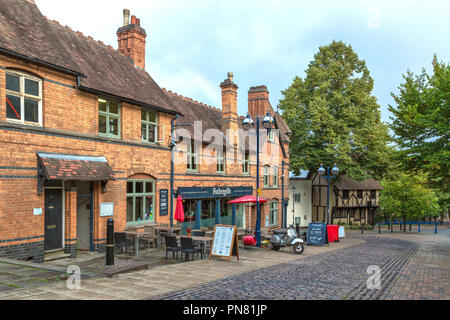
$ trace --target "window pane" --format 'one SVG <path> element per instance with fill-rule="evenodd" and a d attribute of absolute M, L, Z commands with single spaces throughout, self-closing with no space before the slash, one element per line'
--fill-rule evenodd
<path fill-rule="evenodd" d="M 133 215 L 133 197 L 127 197 L 127 222 L 133 221 L 134 220 Z"/>
<path fill-rule="evenodd" d="M 141 111 L 141 120 L 146 121 L 147 119 L 147 112 L 142 110 Z"/>
<path fill-rule="evenodd" d="M 142 139 L 143 141 L 147 141 L 147 125 L 142 123 L 141 126 L 141 133 Z"/>
<path fill-rule="evenodd" d="M 101 100 L 98 101 L 99 105 L 99 111 L 101 111 L 106 112 L 107 110 L 107 101 Z"/>
<path fill-rule="evenodd" d="M 99 133 L 105 133 L 106 135 L 106 116 L 100 115 L 99 116 Z"/>
<path fill-rule="evenodd" d="M 135 183 L 136 189 L 135 193 L 142 193 L 144 192 L 143 187 L 143 182 L 137 182 Z"/>
<path fill-rule="evenodd" d="M 143 202 L 144 198 L 142 197 L 136 197 L 135 200 L 135 221 L 138 221 L 143 220 L 144 216 L 144 206 Z"/>
<path fill-rule="evenodd" d="M 118 118 L 109 117 L 109 133 L 113 135 L 118 135 Z"/>
<path fill-rule="evenodd" d="M 6 112 L 7 118 L 20 120 L 21 118 L 21 110 L 20 106 L 21 100 L 19 97 L 8 95 L 6 95 L 6 103 L 7 107 Z"/>
<path fill-rule="evenodd" d="M 133 192 L 133 182 L 127 182 L 127 193 L 132 194 Z"/>
<path fill-rule="evenodd" d="M 25 121 L 28 121 L 38 123 L 39 121 L 38 113 L 39 111 L 38 101 L 27 99 L 25 99 Z"/>
<path fill-rule="evenodd" d="M 148 193 L 153 193 L 153 182 L 146 182 L 145 185 L 145 192 Z"/>
<path fill-rule="evenodd" d="M 39 96 L 39 82 L 37 81 L 32 80 L 28 79 L 25 79 L 25 93 L 28 94 L 36 96 Z"/>
<path fill-rule="evenodd" d="M 148 141 L 150 142 L 154 142 L 152 143 L 156 142 L 156 126 L 152 125 L 148 125 L 149 130 L 148 133 Z"/>
<path fill-rule="evenodd" d="M 14 75 L 8 74 L 6 74 L 6 89 L 15 91 L 19 92 L 20 90 L 20 81 L 19 77 Z"/>
<path fill-rule="evenodd" d="M 118 104 L 113 102 L 109 102 L 109 113 L 116 114 L 118 114 Z"/>
<path fill-rule="evenodd" d="M 145 201 L 145 217 L 144 215 L 145 220 L 153 220 L 154 216 L 153 207 L 153 196 L 146 196 Z"/>
<path fill-rule="evenodd" d="M 156 123 L 156 112 L 154 111 L 149 111 L 148 114 L 149 118 L 148 116 L 148 121 L 155 123 Z"/>

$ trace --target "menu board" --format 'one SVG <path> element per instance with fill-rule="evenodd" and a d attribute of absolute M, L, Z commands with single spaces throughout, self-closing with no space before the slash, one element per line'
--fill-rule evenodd
<path fill-rule="evenodd" d="M 328 244 L 327 229 L 327 225 L 324 223 L 310 223 L 308 229 L 307 244 L 310 245 L 321 245 Z"/>
<path fill-rule="evenodd" d="M 159 207 L 159 212 L 160 216 L 167 216 L 168 214 L 168 189 L 160 189 L 160 193 L 159 202 L 160 206 Z"/>
<path fill-rule="evenodd" d="M 236 256 L 239 261 L 239 256 L 237 235 L 237 231 L 236 226 L 216 225 L 214 231 L 214 235 L 211 252 L 211 256 L 225 257 L 230 260 L 232 256 Z"/>

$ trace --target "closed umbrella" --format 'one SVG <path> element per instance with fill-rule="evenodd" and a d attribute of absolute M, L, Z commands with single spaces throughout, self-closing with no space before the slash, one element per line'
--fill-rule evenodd
<path fill-rule="evenodd" d="M 181 196 L 178 196 L 177 201 L 174 219 L 180 223 L 183 223 L 185 219 L 184 209 L 183 206 L 183 202 Z"/>

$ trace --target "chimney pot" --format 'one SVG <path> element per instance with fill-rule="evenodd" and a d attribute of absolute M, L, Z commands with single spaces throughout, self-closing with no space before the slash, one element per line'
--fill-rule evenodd
<path fill-rule="evenodd" d="M 130 14 L 130 10 L 128 9 L 124 9 L 123 12 L 124 21 L 123 26 L 125 26 L 129 25 Z"/>
<path fill-rule="evenodd" d="M 228 81 L 229 79 L 232 83 L 233 79 L 233 75 L 234 77 L 233 72 L 228 72 Z"/>
<path fill-rule="evenodd" d="M 135 24 L 137 24 L 136 17 L 137 16 L 132 15 L 131 18 L 131 24 L 137 25 Z"/>
<path fill-rule="evenodd" d="M 137 21 L 137 25 L 140 26 L 140 19 L 138 18 L 135 20 Z"/>

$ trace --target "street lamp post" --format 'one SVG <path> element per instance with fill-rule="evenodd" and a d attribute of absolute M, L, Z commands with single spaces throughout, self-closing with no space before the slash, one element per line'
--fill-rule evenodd
<path fill-rule="evenodd" d="M 335 178 L 339 173 L 339 169 L 336 165 L 335 163 L 334 167 L 331 170 L 332 176 L 330 176 L 330 167 L 327 167 L 327 169 L 324 168 L 322 164 L 318 170 L 318 174 L 321 176 L 324 176 L 327 181 L 327 226 L 329 223 L 329 192 L 330 180 L 331 178 Z"/>
<path fill-rule="evenodd" d="M 257 167 L 256 176 L 257 198 L 257 219 L 255 229 L 255 234 L 257 241 L 256 247 L 261 247 L 261 233 L 260 229 L 261 219 L 260 198 L 259 191 L 259 154 L 260 150 L 259 139 L 260 141 L 259 126 L 260 119 L 258 115 L 256 118 L 256 126 L 257 148 L 256 152 L 257 154 Z M 269 134 L 273 124 L 274 120 L 270 115 L 269 111 L 262 121 L 263 127 L 267 130 L 267 134 Z M 242 124 L 244 129 L 247 130 L 254 126 L 255 123 L 251 117 L 247 115 Z"/>
<path fill-rule="evenodd" d="M 173 222 L 174 218 L 173 213 L 173 209 L 174 189 L 174 150 L 177 144 L 176 145 L 176 140 L 174 136 L 176 126 L 177 127 L 184 127 L 193 126 L 190 124 L 180 125 L 176 125 L 175 122 L 178 118 L 178 113 L 174 116 L 176 117 L 171 120 L 171 140 L 169 145 L 171 152 L 171 168 L 170 189 L 170 229 L 172 234 L 173 226 Z"/>

